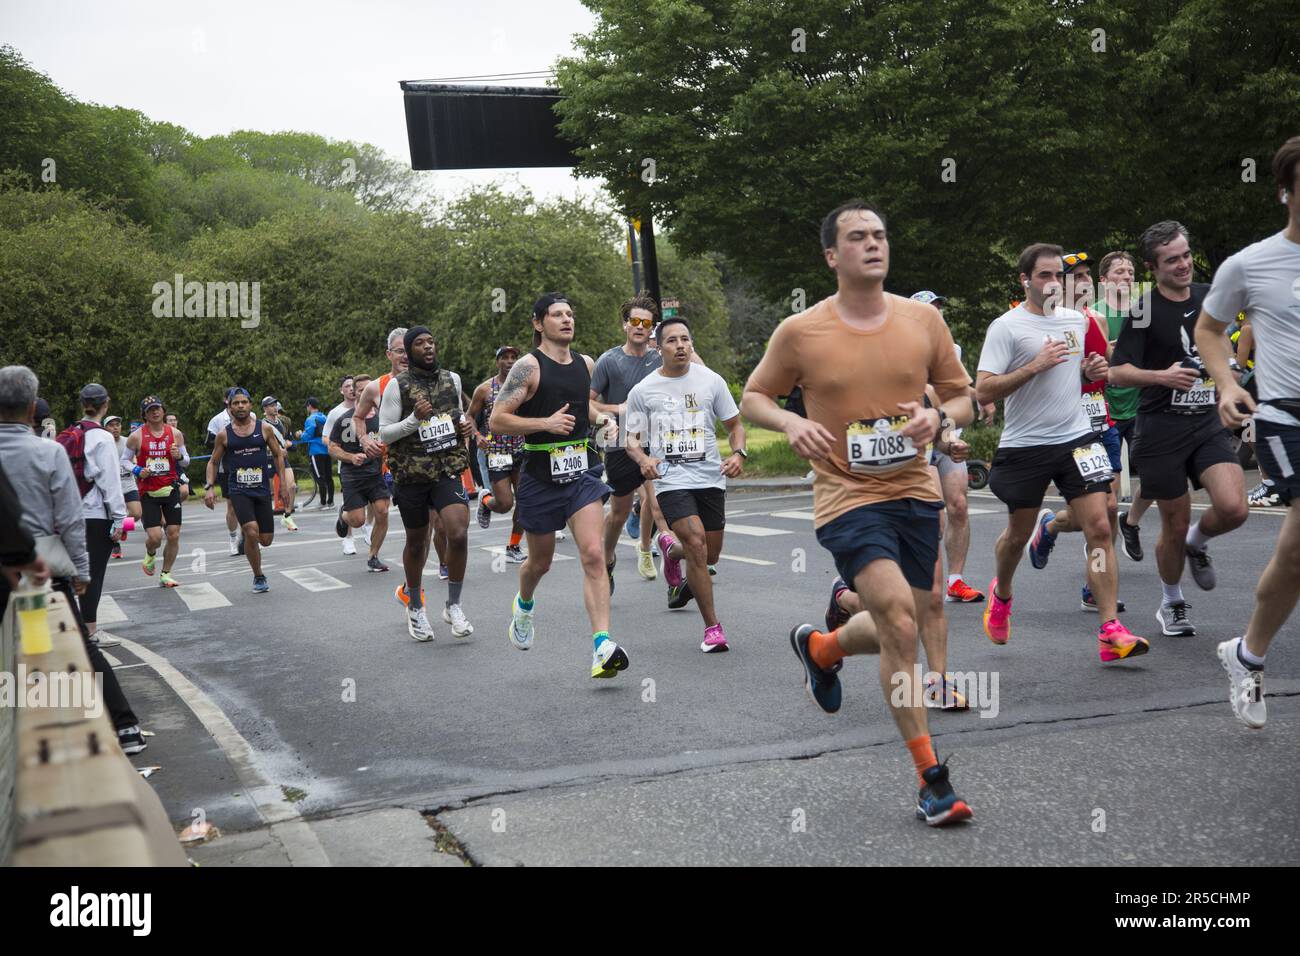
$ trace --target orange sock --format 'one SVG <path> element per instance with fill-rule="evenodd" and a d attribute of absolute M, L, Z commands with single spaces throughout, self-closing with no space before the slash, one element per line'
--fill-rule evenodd
<path fill-rule="evenodd" d="M 471 471 L 467 468 L 462 471 L 462 483 L 467 493 L 472 492 L 476 490 Z"/>
<path fill-rule="evenodd" d="M 512 533 L 509 540 L 509 547 L 518 547 L 522 539 L 522 532 L 517 533 Z"/>
<path fill-rule="evenodd" d="M 938 762 L 933 750 L 929 734 L 906 741 L 905 743 L 911 754 L 921 786 L 925 784 L 922 774 L 931 767 L 937 766 Z"/>
<path fill-rule="evenodd" d="M 840 647 L 837 636 L 837 630 L 826 633 L 815 631 L 809 636 L 809 648 L 812 659 L 818 666 L 827 669 L 831 667 L 846 656 L 845 651 Z"/>
<path fill-rule="evenodd" d="M 490 510 L 492 509 L 493 501 L 492 495 L 489 493 L 483 493 L 480 498 L 480 501 L 482 505 Z"/>

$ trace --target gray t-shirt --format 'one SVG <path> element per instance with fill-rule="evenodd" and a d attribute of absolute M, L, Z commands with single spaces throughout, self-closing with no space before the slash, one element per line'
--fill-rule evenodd
<path fill-rule="evenodd" d="M 1239 312 L 1245 312 L 1250 320 L 1255 342 L 1254 353 L 1260 403 L 1255 418 L 1276 424 L 1298 426 L 1300 421 L 1280 408 L 1262 403 L 1264 399 L 1300 398 L 1300 246 L 1289 240 L 1281 232 L 1232 254 L 1218 269 L 1202 309 L 1219 322 L 1233 322 Z"/>
<path fill-rule="evenodd" d="M 1064 443 L 1092 434 L 1091 423 L 1081 404 L 1082 366 L 1085 349 L 1086 318 L 1077 311 L 1061 308 L 1052 316 L 1036 316 L 1021 305 L 1000 316 L 989 327 L 978 364 L 978 371 L 1003 375 L 1025 366 L 1041 351 L 1047 338 L 1065 342 L 1069 348 L 1067 361 L 1034 376 L 1005 399 L 1005 424 L 999 448 L 1022 448 Z"/>
<path fill-rule="evenodd" d="M 662 366 L 662 355 L 658 352 L 649 348 L 643 356 L 628 355 L 621 345 L 608 350 L 599 357 L 594 367 L 590 389 L 598 395 L 604 403 L 616 405 L 625 403 L 633 388 L 654 371 Z"/>
<path fill-rule="evenodd" d="M 661 491 L 726 487 L 726 478 L 721 472 L 721 457 L 715 433 L 715 423 L 735 418 L 740 413 L 722 376 L 694 362 L 681 377 L 670 378 L 658 371 L 649 375 L 633 388 L 627 400 L 627 430 L 636 432 L 648 440 L 650 456 L 669 462 L 666 474 L 655 481 L 657 490 Z"/>

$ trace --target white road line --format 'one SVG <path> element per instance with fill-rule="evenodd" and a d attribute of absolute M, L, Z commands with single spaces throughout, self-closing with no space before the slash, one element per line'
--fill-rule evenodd
<path fill-rule="evenodd" d="M 810 486 L 808 491 L 784 494 L 780 494 L 767 496 L 751 497 L 747 495 L 743 498 L 744 504 L 749 504 L 760 501 L 779 500 L 797 497 L 810 497 L 813 493 Z M 738 495 L 744 492 L 740 489 L 734 489 Z"/>
<path fill-rule="evenodd" d="M 234 769 L 245 791 L 250 797 L 259 816 L 283 847 L 293 866 L 328 866 L 332 865 L 317 836 L 292 803 L 284 799 L 283 792 L 261 773 L 251 747 L 219 707 L 163 657 L 136 643 L 122 639 L 122 645 L 157 672 L 187 705 L 219 745 Z"/>
<path fill-rule="evenodd" d="M 815 516 L 813 512 L 803 511 L 781 511 L 769 513 L 773 517 L 784 518 L 796 520 L 814 520 Z"/>
<path fill-rule="evenodd" d="M 112 596 L 101 595 L 96 622 L 99 626 L 125 622 L 130 620 Z"/>
<path fill-rule="evenodd" d="M 101 653 L 105 660 L 111 667 L 116 668 L 122 666 L 122 662 L 113 655 L 108 650 L 101 650 Z"/>
<path fill-rule="evenodd" d="M 728 534 L 737 534 L 746 536 L 763 537 L 791 534 L 789 530 L 781 529 L 775 529 L 727 522 L 725 529 Z"/>
<path fill-rule="evenodd" d="M 202 582 L 194 584 L 183 585 L 175 589 L 176 594 L 184 601 L 190 611 L 194 611 L 231 606 L 231 602 L 209 582 Z"/>
<path fill-rule="evenodd" d="M 731 555 L 724 553 L 720 555 L 721 559 L 759 566 L 774 566 L 775 562 L 764 560 Z"/>
<path fill-rule="evenodd" d="M 479 550 L 496 555 L 505 556 L 505 546 L 480 546 Z M 553 561 L 576 560 L 576 558 L 561 553 L 557 550 L 553 557 Z"/>
<path fill-rule="evenodd" d="M 333 577 L 315 567 L 308 567 L 304 568 L 287 569 L 280 572 L 285 576 L 308 591 L 314 592 L 350 588 L 350 584 Z"/>

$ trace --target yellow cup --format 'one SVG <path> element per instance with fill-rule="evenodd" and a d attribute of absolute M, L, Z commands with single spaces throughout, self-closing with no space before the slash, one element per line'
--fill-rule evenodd
<path fill-rule="evenodd" d="M 52 649 L 52 641 L 49 629 L 45 591 L 27 590 L 15 592 L 13 597 L 16 607 L 22 652 L 27 656 L 35 656 L 50 653 Z"/>

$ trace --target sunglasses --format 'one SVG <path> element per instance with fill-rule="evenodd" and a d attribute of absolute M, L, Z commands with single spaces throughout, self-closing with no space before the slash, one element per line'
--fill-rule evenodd
<path fill-rule="evenodd" d="M 647 329 L 652 329 L 654 325 L 653 319 L 629 318 L 628 323 L 634 327 L 641 327 Z"/>
<path fill-rule="evenodd" d="M 1063 257 L 1063 263 L 1070 268 L 1089 261 L 1089 257 L 1087 252 L 1075 254 L 1070 254 Z"/>

